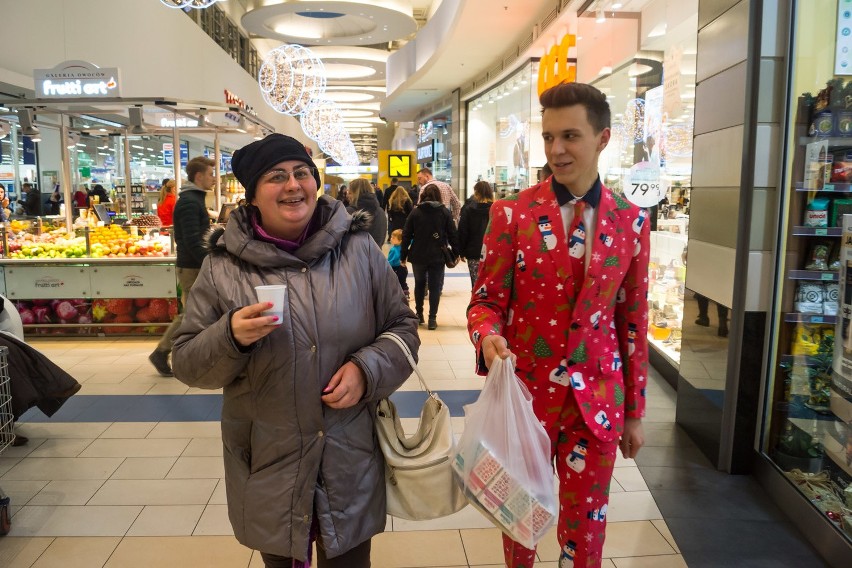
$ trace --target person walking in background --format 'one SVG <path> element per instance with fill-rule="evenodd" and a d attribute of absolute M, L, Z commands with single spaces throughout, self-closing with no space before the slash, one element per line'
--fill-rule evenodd
<path fill-rule="evenodd" d="M 406 221 L 414 206 L 405 188 L 398 186 L 389 199 L 388 212 L 388 231 L 391 235 L 395 230 L 404 228 Z"/>
<path fill-rule="evenodd" d="M 380 249 L 384 244 L 386 239 L 388 222 L 387 217 L 381 206 L 377 200 L 375 192 L 369 181 L 363 178 L 357 178 L 351 182 L 348 190 L 349 198 L 349 205 L 345 208 L 352 214 L 357 211 L 363 211 L 371 215 L 372 222 L 369 228 L 369 232 L 379 247 Z"/>
<path fill-rule="evenodd" d="M 462 257 L 467 261 L 472 287 L 477 277 L 483 240 L 488 223 L 490 210 L 494 200 L 493 191 L 489 183 L 485 181 L 478 181 L 474 187 L 473 199 L 462 208 L 458 229 L 459 239 L 459 247 Z"/>
<path fill-rule="evenodd" d="M 90 203 L 106 203 L 111 201 L 107 192 L 103 186 L 99 184 L 94 185 L 89 193 Z M 97 200 L 92 198 L 97 197 Z"/>
<path fill-rule="evenodd" d="M 60 205 L 62 204 L 63 200 L 59 185 L 56 185 L 47 202 L 48 208 L 47 215 L 60 215 Z"/>
<path fill-rule="evenodd" d="M 427 287 L 429 299 L 428 329 L 433 330 L 437 328 L 437 314 L 444 281 L 445 263 L 442 246 L 447 243 L 455 257 L 460 256 L 458 244 L 457 230 L 449 211 L 441 202 L 440 190 L 434 183 L 423 188 L 420 198 L 421 202 L 408 217 L 403 233 L 401 253 L 401 263 L 412 262 L 415 281 L 415 309 L 420 324 L 425 323 L 424 314 L 424 303 Z"/>
<path fill-rule="evenodd" d="M 408 190 L 409 196 L 412 202 L 413 206 L 417 206 L 419 203 L 420 188 L 417 184 L 413 184 Z"/>
<path fill-rule="evenodd" d="M 398 183 L 398 178 L 393 177 L 390 184 L 384 191 L 384 205 L 385 209 L 389 211 L 390 198 L 399 186 Z"/>
<path fill-rule="evenodd" d="M 9 207 L 10 202 L 6 194 L 6 191 L 4 187 L 0 186 L 0 222 L 4 222 L 10 220 L 11 215 L 11 211 Z"/>
<path fill-rule="evenodd" d="M 23 207 L 25 216 L 36 216 L 41 215 L 41 202 L 40 193 L 37 188 L 30 183 L 24 183 L 22 186 L 22 191 L 25 195 Z"/>
<path fill-rule="evenodd" d="M 610 111 L 606 96 L 591 85 L 564 82 L 541 93 L 543 149 L 554 175 L 510 199 L 495 202 L 468 313 L 468 329 L 477 354 L 477 373 L 484 375 L 496 357 L 516 357 L 516 376 L 530 390 L 534 413 L 551 438 L 560 505 L 557 536 L 562 552 L 559 565 L 601 567 L 605 535 L 609 488 L 618 447 L 625 458 L 635 458 L 645 441 L 641 421 L 645 411 L 645 391 L 648 381 L 648 266 L 650 237 L 648 211 L 629 203 L 603 185 L 598 175 L 598 158 L 610 140 Z M 503 535 L 504 557 L 508 568 L 533 567 L 536 553 Z"/>
<path fill-rule="evenodd" d="M 420 344 L 416 321 L 386 259 L 365 230 L 365 213 L 347 214 L 342 204 L 327 196 L 316 197 L 320 177 L 302 142 L 274 133 L 233 153 L 232 171 L 245 188 L 248 205 L 234 211 L 227 226 L 211 235 L 212 251 L 204 261 L 175 342 L 173 363 L 176 377 L 188 385 L 208 389 L 224 388 L 222 426 L 227 504 L 235 537 L 243 545 L 260 551 L 266 568 L 311 565 L 312 542 L 316 542 L 317 568 L 369 568 L 372 538 L 386 526 L 385 467 L 373 424 L 377 403 L 404 384 L 411 370 L 401 349 L 380 334 L 392 331 L 416 356 Z M 283 321 L 267 312 L 271 304 L 258 302 L 254 287 L 261 284 L 287 284 Z"/>
<path fill-rule="evenodd" d="M 417 174 L 421 194 L 429 186 L 436 187 L 439 191 L 441 198 L 441 203 L 451 212 L 452 218 L 454 223 L 458 224 L 460 214 L 461 204 L 457 196 L 451 187 L 447 183 L 434 179 L 432 172 L 429 168 L 422 168 Z"/>
<path fill-rule="evenodd" d="M 88 194 L 83 185 L 79 185 L 77 189 L 73 195 L 73 200 L 75 208 L 84 208 L 88 207 Z"/>
<path fill-rule="evenodd" d="M 176 275 L 181 288 L 181 303 L 186 307 L 189 293 L 197 277 L 203 261 L 207 253 L 204 237 L 210 226 L 210 220 L 205 204 L 206 193 L 212 190 L 215 184 L 214 160 L 203 156 L 199 156 L 192 159 L 187 163 L 186 172 L 189 183 L 183 186 L 173 212 L 173 232 L 177 250 L 176 257 Z M 170 325 L 149 358 L 156 370 L 163 376 L 173 376 L 169 361 L 174 336 L 183 319 L 180 312 Z"/>
<path fill-rule="evenodd" d="M 160 188 L 157 210 L 157 215 L 161 222 L 162 226 L 171 226 L 174 224 L 173 219 L 174 209 L 177 201 L 176 184 L 174 180 L 168 179 Z"/>
<path fill-rule="evenodd" d="M 410 296 L 409 287 L 407 283 L 408 271 L 407 266 L 401 263 L 401 250 L 402 236 L 403 230 L 397 229 L 392 232 L 390 239 L 391 246 L 388 252 L 388 261 L 397 277 L 406 299 L 409 302 Z"/>

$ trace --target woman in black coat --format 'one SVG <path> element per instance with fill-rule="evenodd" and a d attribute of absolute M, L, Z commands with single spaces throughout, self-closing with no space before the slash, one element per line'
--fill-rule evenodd
<path fill-rule="evenodd" d="M 434 184 L 425 188 L 420 196 L 420 203 L 409 215 L 404 228 L 401 255 L 401 263 L 411 260 L 415 281 L 414 291 L 416 312 L 421 324 L 425 323 L 423 311 L 426 287 L 429 291 L 429 310 L 428 329 L 432 330 L 437 328 L 436 318 L 444 280 L 445 261 L 441 246 L 447 242 L 455 258 L 459 256 L 457 231 L 449 210 L 442 204 L 440 191 Z"/>
<path fill-rule="evenodd" d="M 387 237 L 387 217 L 377 199 L 374 191 L 370 182 L 362 178 L 358 178 L 351 182 L 348 190 L 349 204 L 345 209 L 351 214 L 359 210 L 367 211 L 372 217 L 372 223 L 368 230 L 371 235 L 379 247 L 382 247 Z"/>
<path fill-rule="evenodd" d="M 388 232 L 389 236 L 395 229 L 404 229 L 408 217 L 414 207 L 408 192 L 404 187 L 398 186 L 388 199 Z"/>
<path fill-rule="evenodd" d="M 490 209 L 494 200 L 493 191 L 489 183 L 485 181 L 480 181 L 475 184 L 473 199 L 462 208 L 459 224 L 459 245 L 462 257 L 466 259 L 468 265 L 472 286 L 474 286 L 477 277 L 483 240 L 489 220 Z"/>

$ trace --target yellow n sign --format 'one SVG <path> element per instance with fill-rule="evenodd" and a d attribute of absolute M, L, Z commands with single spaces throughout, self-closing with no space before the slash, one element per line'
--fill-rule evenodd
<path fill-rule="evenodd" d="M 389 157 L 389 177 L 411 177 L 411 156 L 407 154 L 403 155 L 397 155 L 391 154 Z"/>

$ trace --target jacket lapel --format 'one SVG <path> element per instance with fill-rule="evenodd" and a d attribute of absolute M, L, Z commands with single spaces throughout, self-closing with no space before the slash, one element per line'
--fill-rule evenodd
<path fill-rule="evenodd" d="M 559 283 L 564 286 L 563 290 L 567 298 L 570 298 L 570 288 L 568 281 L 571 276 L 567 243 L 561 211 L 548 179 L 540 185 L 530 204 L 531 225 L 530 230 L 538 234 L 539 249 L 542 254 L 546 252 L 553 265 L 552 273 Z"/>

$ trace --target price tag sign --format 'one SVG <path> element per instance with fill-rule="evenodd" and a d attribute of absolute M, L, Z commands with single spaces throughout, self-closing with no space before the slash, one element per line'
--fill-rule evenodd
<path fill-rule="evenodd" d="M 817 228 L 819 229 L 815 229 L 815 235 L 818 236 L 826 236 L 828 233 L 828 229 L 822 228 Z"/>
<path fill-rule="evenodd" d="M 660 174 L 660 168 L 653 165 L 649 162 L 639 162 L 631 167 L 624 181 L 624 195 L 631 203 L 644 208 L 655 206 L 666 196 L 667 188 Z"/>
<path fill-rule="evenodd" d="M 829 272 L 827 273 L 822 273 L 821 278 L 821 280 L 826 281 L 832 281 L 836 278 L 835 277 L 834 273 Z"/>

